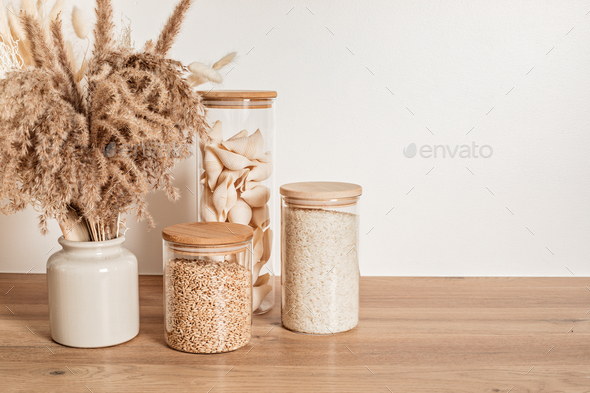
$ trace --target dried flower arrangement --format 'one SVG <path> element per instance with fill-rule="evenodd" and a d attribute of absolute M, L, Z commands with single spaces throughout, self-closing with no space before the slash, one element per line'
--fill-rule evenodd
<path fill-rule="evenodd" d="M 179 199 L 179 191 L 173 186 L 171 169 L 177 159 L 189 158 L 196 133 L 205 141 L 209 139 L 204 107 L 193 87 L 206 81 L 221 82 L 218 70 L 233 60 L 236 54 L 230 53 L 210 67 L 195 62 L 186 67 L 181 62 L 166 58 L 192 0 L 180 0 L 156 41 L 148 41 L 142 51 L 134 51 L 128 26 L 124 26 L 119 39 L 115 37 L 111 0 L 97 0 L 92 57 L 83 59 L 80 65 L 75 61 L 71 43 L 64 39 L 60 14 L 64 1 L 58 0 L 47 15 L 44 11 L 44 1 L 22 0 L 20 13 L 9 5 L 6 19 L 0 14 L 0 201 L 0 211 L 7 214 L 23 210 L 30 204 L 40 213 L 39 224 L 42 233 L 48 233 L 48 219 L 57 219 L 65 239 L 80 241 L 103 241 L 120 236 L 121 214 L 134 213 L 138 220 L 147 219 L 151 228 L 154 224 L 143 197 L 150 191 L 164 190 L 169 200 Z M 76 36 L 86 40 L 89 30 L 79 9 L 73 8 L 72 22 Z"/>

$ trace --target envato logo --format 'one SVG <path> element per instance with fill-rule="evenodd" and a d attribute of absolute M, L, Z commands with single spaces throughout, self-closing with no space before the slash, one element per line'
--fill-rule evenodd
<path fill-rule="evenodd" d="M 403 149 L 404 156 L 408 158 L 412 158 L 418 154 L 423 158 L 453 158 L 457 157 L 462 158 L 490 158 L 493 154 L 493 148 L 487 144 L 479 146 L 474 142 L 470 145 L 467 144 L 450 146 L 448 145 L 423 145 L 419 147 L 415 143 L 411 143 Z"/>
<path fill-rule="evenodd" d="M 147 158 L 151 157 L 156 158 L 162 158 L 167 157 L 177 159 L 193 155 L 192 146 L 188 146 L 188 152 L 184 151 L 181 146 L 177 143 L 168 144 L 159 142 L 143 143 L 133 145 L 119 144 L 119 145 L 115 142 L 110 142 L 105 146 L 103 153 L 107 158 L 111 158 L 115 156 L 136 158 L 140 157 Z"/>

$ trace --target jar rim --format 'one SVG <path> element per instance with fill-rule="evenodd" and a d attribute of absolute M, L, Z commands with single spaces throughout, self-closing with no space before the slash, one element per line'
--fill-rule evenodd
<path fill-rule="evenodd" d="M 239 243 L 220 245 L 194 245 L 172 242 L 173 241 L 164 240 L 165 247 L 177 254 L 192 256 L 214 256 L 238 254 L 250 250 L 248 247 L 249 243 L 249 240 Z"/>
<path fill-rule="evenodd" d="M 282 196 L 282 198 L 286 206 L 293 208 L 310 209 L 323 209 L 342 208 L 347 207 L 356 206 L 361 196 L 352 197 L 348 198 L 326 199 L 321 199 L 297 198 Z"/>
<path fill-rule="evenodd" d="M 101 241 L 78 241 L 68 240 L 63 236 L 58 237 L 58 243 L 63 246 L 83 249 L 87 249 L 99 247 L 105 247 L 116 246 L 122 244 L 125 240 L 125 236 L 121 236 L 109 240 Z"/>

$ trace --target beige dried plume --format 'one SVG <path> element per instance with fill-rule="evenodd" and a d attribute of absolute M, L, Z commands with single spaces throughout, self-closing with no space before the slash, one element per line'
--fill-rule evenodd
<path fill-rule="evenodd" d="M 49 14 L 49 20 L 53 20 L 57 18 L 59 14 L 63 9 L 64 5 L 64 0 L 56 0 Z"/>
<path fill-rule="evenodd" d="M 223 78 L 219 71 L 224 67 L 231 63 L 236 57 L 236 52 L 230 52 L 211 66 L 208 66 L 199 62 L 194 62 L 188 65 L 191 72 L 187 78 L 190 83 L 194 87 L 207 82 L 222 83 Z"/>
<path fill-rule="evenodd" d="M 10 26 L 9 28 L 7 17 L 4 11 L 0 11 L 0 39 L 3 43 L 8 44 L 7 40 L 11 39 Z M 2 10 L 6 9 L 3 0 L 0 0 L 0 9 Z"/>
<path fill-rule="evenodd" d="M 199 62 L 192 62 L 188 67 L 192 74 L 193 75 L 202 79 L 206 81 L 209 81 L 217 83 L 221 83 L 223 79 L 219 72 L 206 65 Z"/>
<path fill-rule="evenodd" d="M 212 68 L 216 70 L 220 70 L 224 67 L 229 64 L 236 58 L 237 54 L 236 52 L 232 52 L 230 53 L 229 53 L 213 64 Z"/>
<path fill-rule="evenodd" d="M 78 7 L 74 5 L 73 8 L 71 18 L 72 24 L 76 35 L 81 39 L 86 39 L 88 36 L 89 30 L 83 15 L 82 11 Z"/>

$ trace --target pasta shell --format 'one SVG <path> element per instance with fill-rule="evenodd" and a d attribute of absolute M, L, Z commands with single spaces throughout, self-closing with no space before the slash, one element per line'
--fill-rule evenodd
<path fill-rule="evenodd" d="M 272 249 L 273 233 L 272 229 L 268 228 L 264 233 L 263 242 L 263 254 L 261 258 L 261 262 L 265 263 L 269 261 L 271 254 Z"/>
<path fill-rule="evenodd" d="M 245 191 L 244 190 L 244 185 L 246 182 L 247 177 L 250 171 L 250 169 L 246 168 L 241 171 L 240 175 L 236 180 L 234 184 L 236 188 L 237 189 L 241 192 Z"/>
<path fill-rule="evenodd" d="M 264 185 L 260 185 L 255 187 L 250 190 L 244 191 L 241 195 L 242 199 L 252 207 L 261 207 L 268 203 L 270 196 L 270 189 Z"/>
<path fill-rule="evenodd" d="M 218 185 L 227 181 L 234 183 L 235 179 L 240 175 L 240 171 L 232 171 L 228 169 L 224 169 L 219 176 L 217 182 Z"/>
<path fill-rule="evenodd" d="M 214 189 L 217 183 L 218 178 L 221 173 L 223 169 L 223 165 L 211 147 L 206 147 L 204 155 L 203 164 L 207 178 L 207 182 L 210 189 Z"/>
<path fill-rule="evenodd" d="M 227 188 L 226 184 L 219 184 L 213 193 L 212 198 L 212 202 L 216 212 L 219 219 L 220 213 L 224 211 L 227 201 Z"/>
<path fill-rule="evenodd" d="M 273 170 L 272 159 L 268 151 L 264 157 L 265 162 L 261 159 L 257 160 L 253 160 L 253 164 L 254 166 L 251 170 L 248 176 L 248 180 L 253 181 L 263 181 L 269 178 Z"/>
<path fill-rule="evenodd" d="M 271 151 L 267 151 L 264 155 L 262 155 L 256 159 L 258 159 L 258 161 L 267 163 L 272 162 L 272 153 Z"/>
<path fill-rule="evenodd" d="M 211 147 L 212 151 L 214 152 L 221 162 L 223 166 L 231 170 L 238 170 L 253 166 L 255 164 L 243 156 L 238 154 L 225 150 L 215 147 Z"/>
<path fill-rule="evenodd" d="M 231 263 L 232 262 L 236 263 L 237 262 L 237 258 L 236 255 L 238 254 L 228 254 L 230 255 L 225 255 L 224 260 Z"/>
<path fill-rule="evenodd" d="M 240 185 L 240 187 L 235 186 L 240 190 L 240 192 L 244 192 L 252 189 L 261 184 L 260 182 L 248 181 L 247 178 L 248 173 L 246 175 L 246 179 L 243 184 Z"/>
<path fill-rule="evenodd" d="M 259 262 L 264 252 L 263 239 L 263 231 L 261 228 L 257 228 L 254 230 L 253 241 L 253 250 L 252 254 L 253 262 L 255 264 Z"/>
<path fill-rule="evenodd" d="M 200 211 L 202 219 L 206 222 L 217 222 L 217 217 L 215 213 L 215 209 L 212 203 L 212 194 L 208 186 L 205 186 L 203 190 L 203 195 L 201 196 Z"/>
<path fill-rule="evenodd" d="M 270 214 L 268 205 L 261 207 L 257 207 L 252 209 L 252 214 L 251 225 L 255 228 L 259 228 L 266 229 L 270 223 Z"/>
<path fill-rule="evenodd" d="M 270 279 L 270 273 L 267 273 L 263 275 L 258 277 L 258 278 L 254 285 L 255 287 L 258 286 L 264 285 L 268 283 Z"/>
<path fill-rule="evenodd" d="M 234 184 L 236 178 L 240 176 L 240 173 L 244 171 L 231 171 L 227 169 L 224 169 L 219 177 L 218 181 L 218 185 L 222 184 L 226 184 L 228 192 L 227 197 L 226 206 L 224 210 L 225 216 L 227 219 L 227 214 L 231 208 L 232 209 L 236 202 L 238 197 L 236 188 Z"/>
<path fill-rule="evenodd" d="M 212 139 L 213 143 L 217 145 L 223 141 L 222 132 L 222 122 L 219 120 L 214 123 L 214 124 L 211 128 L 209 135 Z"/>
<path fill-rule="evenodd" d="M 222 142 L 222 145 L 230 151 L 243 156 L 249 159 L 253 159 L 257 157 L 260 153 L 262 151 L 264 142 L 260 130 L 258 130 L 248 137 L 238 138 Z"/>
<path fill-rule="evenodd" d="M 248 137 L 241 137 L 243 138 L 229 139 L 221 143 L 223 147 L 232 152 L 246 157 L 247 158 L 253 158 L 253 156 L 248 156 L 244 153 L 249 149 L 248 142 Z"/>
<path fill-rule="evenodd" d="M 272 287 L 270 284 L 267 284 L 256 287 L 253 288 L 253 311 L 254 311 L 259 308 L 261 304 L 264 299 L 272 289 Z"/>
<path fill-rule="evenodd" d="M 252 282 L 256 282 L 259 276 L 260 271 L 264 264 L 265 263 L 260 262 L 259 263 L 253 264 L 252 275 Z"/>
<path fill-rule="evenodd" d="M 226 204 L 224 211 L 224 217 L 223 221 L 226 221 L 227 216 L 229 212 L 235 205 L 238 197 L 237 192 L 233 183 L 232 183 L 228 185 L 227 201 Z"/>
<path fill-rule="evenodd" d="M 237 256 L 237 263 L 241 266 L 248 268 L 249 268 L 249 259 L 247 259 L 247 254 L 243 252 L 236 254 Z"/>
<path fill-rule="evenodd" d="M 217 213 L 217 219 L 221 222 L 225 222 L 227 216 L 227 212 L 234 206 L 237 200 L 237 193 L 233 184 L 233 177 L 230 175 L 225 177 L 224 181 L 219 184 L 218 185 L 213 193 L 212 198 L 212 203 Z"/>
<path fill-rule="evenodd" d="M 207 145 L 200 139 L 199 146 L 201 150 L 201 154 L 204 155 L 206 146 L 217 146 L 223 141 L 222 132 L 222 123 L 218 119 L 210 129 L 208 134 L 211 139 L 211 143 Z"/>
<path fill-rule="evenodd" d="M 241 138 L 249 136 L 248 135 L 248 131 L 244 129 L 228 139 L 228 141 L 229 141 Z"/>
<path fill-rule="evenodd" d="M 252 215 L 252 210 L 248 204 L 242 199 L 238 198 L 235 204 L 231 210 L 229 210 L 228 216 L 229 222 L 234 223 L 242 224 L 244 225 L 248 225 L 251 219 Z"/>

